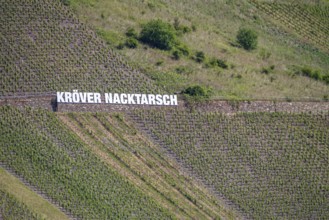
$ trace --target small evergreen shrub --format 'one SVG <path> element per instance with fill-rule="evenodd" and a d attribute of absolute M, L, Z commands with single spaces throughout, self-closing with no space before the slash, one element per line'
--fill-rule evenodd
<path fill-rule="evenodd" d="M 258 40 L 257 40 L 258 38 L 257 33 L 253 30 L 245 28 L 241 28 L 238 32 L 237 36 L 237 40 L 240 45 L 245 49 L 248 50 L 252 50 L 257 48 Z"/>
<path fill-rule="evenodd" d="M 177 44 L 175 31 L 173 27 L 169 24 L 158 19 L 159 20 L 153 20 L 144 25 L 140 34 L 140 40 L 143 42 L 160 49 L 165 50 L 170 50 Z"/>

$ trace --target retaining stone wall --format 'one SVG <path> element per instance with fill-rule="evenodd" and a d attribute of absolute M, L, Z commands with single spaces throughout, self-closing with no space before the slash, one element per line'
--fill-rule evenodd
<path fill-rule="evenodd" d="M 310 112 L 329 111 L 329 102 L 287 102 L 265 101 L 211 101 L 190 105 L 189 105 L 183 101 L 179 101 L 177 106 L 161 106 L 139 105 L 129 105 L 107 104 L 104 103 L 100 104 L 81 104 L 83 103 L 74 104 L 56 103 L 56 95 L 48 95 L 46 96 L 41 96 L 0 98 L 0 105 L 6 105 L 15 106 L 21 108 L 28 106 L 35 108 L 42 108 L 50 111 L 67 112 L 128 112 L 135 109 L 153 109 L 155 108 L 160 110 L 169 109 L 180 109 L 190 111 L 220 112 L 230 114 L 240 112 Z"/>

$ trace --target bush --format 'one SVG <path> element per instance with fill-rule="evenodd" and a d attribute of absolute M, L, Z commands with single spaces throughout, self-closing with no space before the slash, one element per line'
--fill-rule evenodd
<path fill-rule="evenodd" d="M 134 38 L 131 37 L 127 39 L 125 43 L 125 45 L 129 48 L 137 48 L 138 44 L 138 41 Z"/>
<path fill-rule="evenodd" d="M 124 49 L 125 45 L 124 43 L 120 43 L 115 47 L 120 50 Z"/>
<path fill-rule="evenodd" d="M 200 51 L 197 51 L 195 55 L 195 60 L 200 63 L 204 61 L 205 60 L 205 56 L 204 52 Z"/>
<path fill-rule="evenodd" d="M 178 50 L 174 50 L 173 53 L 173 59 L 178 60 L 181 58 L 182 54 L 182 52 Z"/>
<path fill-rule="evenodd" d="M 176 46 L 176 49 L 180 51 L 184 56 L 189 56 L 190 52 L 190 50 L 187 46 L 183 44 L 180 44 Z"/>
<path fill-rule="evenodd" d="M 252 50 L 257 48 L 258 41 L 257 40 L 258 37 L 256 32 L 250 29 L 243 28 L 238 31 L 237 38 L 238 43 L 245 49 L 248 50 Z"/>
<path fill-rule="evenodd" d="M 144 25 L 144 26 L 140 34 L 140 40 L 143 42 L 160 49 L 165 50 L 171 50 L 176 44 L 176 36 L 174 28 L 171 25 L 160 20 L 153 20 Z"/>
<path fill-rule="evenodd" d="M 329 73 L 328 75 L 324 75 L 322 78 L 322 79 L 325 83 L 329 85 Z"/>
<path fill-rule="evenodd" d="M 210 88 L 206 88 L 202 86 L 196 85 L 195 86 L 191 86 L 184 90 L 182 93 L 192 97 L 196 99 L 208 99 L 210 96 L 212 90 Z"/>
<path fill-rule="evenodd" d="M 321 80 L 325 82 L 326 82 L 325 76 L 326 78 L 326 76 L 321 74 L 318 70 L 312 70 L 312 69 L 308 67 L 303 67 L 305 68 L 301 68 L 298 72 L 297 70 L 296 74 L 306 76 L 310 78 L 312 78 L 316 80 Z"/>
<path fill-rule="evenodd" d="M 133 38 L 137 39 L 138 37 L 138 35 L 134 28 L 130 28 L 128 29 L 127 29 L 126 33 L 125 33 L 127 37 L 132 38 Z"/>
<path fill-rule="evenodd" d="M 210 66 L 215 67 L 217 66 L 222 68 L 224 69 L 228 69 L 229 66 L 228 65 L 226 61 L 221 59 L 212 58 L 209 63 Z"/>
<path fill-rule="evenodd" d="M 301 69 L 301 74 L 305 76 L 310 77 L 312 76 L 312 71 L 313 73 L 312 69 L 308 68 L 309 67 L 305 67 Z"/>

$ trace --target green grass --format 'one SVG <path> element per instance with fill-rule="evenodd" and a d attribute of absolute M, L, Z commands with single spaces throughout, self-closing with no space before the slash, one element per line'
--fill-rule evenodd
<path fill-rule="evenodd" d="M 310 21 L 306 27 L 320 36 L 313 41 L 305 41 L 296 29 L 287 30 L 281 23 L 274 22 L 271 16 L 264 13 L 248 1 L 216 1 L 205 4 L 201 1 L 190 2 L 186 1 L 173 2 L 169 3 L 160 0 L 139 2 L 123 1 L 98 1 L 91 5 L 82 3 L 77 0 L 73 0 L 72 7 L 79 18 L 93 27 L 116 33 L 118 37 L 112 41 L 110 45 L 117 45 L 124 42 L 126 29 L 131 28 L 140 31 L 141 25 L 153 19 L 160 19 L 173 24 L 176 17 L 182 25 L 189 27 L 195 26 L 196 30 L 180 36 L 179 40 L 190 48 L 192 55 L 197 51 L 203 51 L 206 55 L 206 61 L 200 64 L 195 62 L 189 57 L 183 57 L 178 60 L 172 59 L 172 52 L 166 52 L 145 46 L 141 46 L 136 49 L 124 49 L 120 51 L 131 63 L 145 70 L 146 74 L 157 81 L 157 83 L 170 92 L 178 92 L 193 84 L 199 84 L 213 87 L 215 92 L 213 98 L 265 99 L 285 98 L 298 99 L 308 97 L 321 100 L 329 91 L 329 87 L 324 82 L 318 81 L 301 76 L 294 76 L 293 66 L 308 66 L 319 71 L 323 74 L 328 74 L 329 64 L 329 55 L 322 50 L 324 45 L 320 42 L 326 43 L 321 26 L 327 22 L 325 16 L 321 17 L 310 15 Z M 237 32 L 241 26 L 255 29 L 259 36 L 259 45 L 257 50 L 253 52 L 247 52 L 235 46 Z M 231 68 L 226 69 L 207 67 L 207 63 L 212 58 L 225 59 Z M 323 5 L 312 5 L 308 7 L 301 5 L 292 11 L 303 14 L 308 13 L 305 7 L 314 11 L 326 11 Z M 293 19 L 297 26 L 300 22 L 300 16 L 296 17 L 291 14 L 284 13 L 283 20 Z M 188 71 L 179 73 L 184 80 L 177 82 L 176 70 L 182 67 L 187 67 Z M 262 74 L 262 69 L 270 67 L 275 66 L 274 70 L 267 75 Z M 259 4 L 271 4 L 260 2 Z M 162 73 L 165 77 L 159 77 Z M 161 61 L 161 65 L 157 64 Z"/>
<path fill-rule="evenodd" d="M 64 220 L 69 218 L 56 207 L 41 197 L 37 193 L 32 191 L 26 186 L 18 179 L 7 172 L 4 169 L 0 168 L 0 180 L 1 208 L 0 213 L 4 219 L 11 219 L 5 212 L 12 216 L 13 219 L 45 219 Z M 4 208 L 8 206 L 8 208 Z M 34 216 L 35 218 L 31 217 Z"/>
<path fill-rule="evenodd" d="M 189 113 L 181 110 L 164 111 L 152 110 L 136 110 L 136 122 L 159 143 L 163 143 L 165 150 L 179 161 L 182 167 L 189 170 L 191 174 L 205 183 L 209 188 L 213 189 L 214 194 L 231 202 L 236 209 L 241 211 L 246 216 L 253 219 L 269 219 L 273 218 L 286 219 L 328 219 L 328 173 L 329 165 L 328 161 L 329 149 L 328 128 L 329 113 L 314 114 L 300 113 L 296 114 L 288 113 L 240 113 L 232 116 L 211 112 L 206 113 L 202 112 Z"/>

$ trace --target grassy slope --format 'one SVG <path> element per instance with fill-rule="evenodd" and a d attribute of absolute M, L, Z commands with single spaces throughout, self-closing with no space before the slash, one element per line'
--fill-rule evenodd
<path fill-rule="evenodd" d="M 96 29 L 103 29 L 103 35 L 112 48 L 125 41 L 125 31 L 131 27 L 140 30 L 142 24 L 152 19 L 159 18 L 173 24 L 174 18 L 178 18 L 181 24 L 191 27 L 192 25 L 196 26 L 196 31 L 182 35 L 179 39 L 193 51 L 204 51 L 209 58 L 214 57 L 226 60 L 232 67 L 227 70 L 216 68 L 205 68 L 203 64 L 199 64 L 188 58 L 183 58 L 178 61 L 172 59 L 170 53 L 161 51 L 140 45 L 138 49 L 125 49 L 121 51 L 132 63 L 136 63 L 147 71 L 149 75 L 168 90 L 172 92 L 180 91 L 190 84 L 201 84 L 213 87 L 215 91 L 214 97 L 237 98 L 286 98 L 315 97 L 321 99 L 329 92 L 328 86 L 323 83 L 305 77 L 293 75 L 296 66 L 302 67 L 307 66 L 325 73 L 329 68 L 329 57 L 324 46 L 313 41 L 306 40 L 293 29 L 284 25 L 246 1 L 209 1 L 205 3 L 201 1 L 162 1 L 158 0 L 150 1 L 114 1 L 72 0 L 72 6 L 79 17 L 85 22 L 92 25 Z M 236 32 L 242 26 L 246 26 L 257 30 L 259 37 L 259 46 L 256 51 L 248 52 L 231 45 L 235 40 Z M 269 74 L 261 74 L 262 68 L 269 68 L 272 64 L 276 68 Z M 307 23 L 307 27 L 315 32 L 318 25 Z M 299 10 L 303 13 L 309 13 L 304 11 L 302 6 Z M 325 17 L 316 18 L 325 21 Z M 321 42 L 327 42 L 323 36 Z M 161 60 L 162 65 L 155 65 Z M 181 70 L 182 73 L 177 73 L 177 68 Z M 288 20 L 292 18 L 285 14 Z"/>
<path fill-rule="evenodd" d="M 26 186 L 18 179 L 10 174 L 6 171 L 0 167 L 0 189 L 4 194 L 10 195 L 11 199 L 17 201 L 11 204 L 15 204 L 15 207 L 10 207 L 6 210 L 0 210 L 0 215 L 2 215 L 4 219 L 10 218 L 2 213 L 3 212 L 7 211 L 14 219 L 29 219 L 29 216 L 33 216 L 32 212 L 36 216 L 35 219 L 44 219 L 65 220 L 69 218 L 56 207 L 41 197 L 35 192 L 30 189 Z M 0 206 L 5 208 L 6 204 L 3 202 Z M 21 205 L 19 204 L 25 204 L 25 207 Z M 12 211 L 16 209 L 16 212 Z M 26 214 L 30 212 L 32 214 Z"/>
<path fill-rule="evenodd" d="M 182 167 L 188 168 L 191 174 L 203 180 L 219 197 L 223 197 L 230 201 L 247 216 L 253 219 L 328 219 L 328 199 L 329 141 L 328 137 L 329 127 L 329 113 L 318 114 L 260 113 L 241 113 L 231 116 L 215 113 L 206 113 L 198 112 L 190 113 L 182 111 L 163 111 L 153 110 L 143 111 L 136 111 L 135 121 L 159 143 L 164 143 L 166 150 L 176 157 Z"/>

